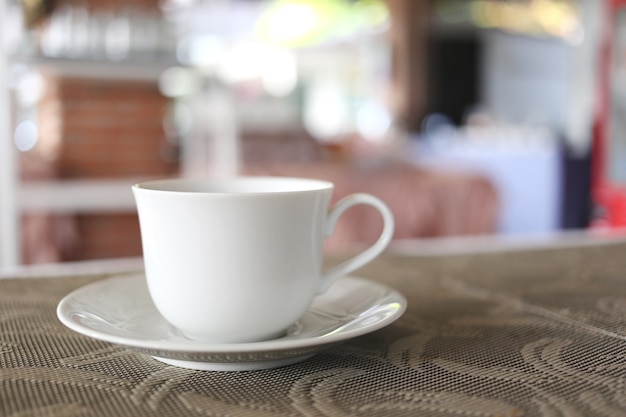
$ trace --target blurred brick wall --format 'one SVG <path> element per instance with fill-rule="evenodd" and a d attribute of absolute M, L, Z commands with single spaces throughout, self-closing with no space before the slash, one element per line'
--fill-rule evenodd
<path fill-rule="evenodd" d="M 33 151 L 22 154 L 20 159 L 22 180 L 73 180 L 128 179 L 130 188 L 133 179 L 173 176 L 179 173 L 179 164 L 171 159 L 172 151 L 168 146 L 163 127 L 163 119 L 169 101 L 158 92 L 157 80 L 141 81 L 108 80 L 89 78 L 70 78 L 55 76 L 54 72 L 46 75 L 46 89 L 38 108 L 39 142 Z M 26 213 L 23 217 L 23 260 L 27 263 L 69 261 L 141 255 L 141 240 L 136 212 L 131 209 L 124 213 L 79 213 L 69 216 L 50 213 Z M 153 17 L 160 13 L 159 2 L 152 0 L 57 0 L 49 12 L 53 13 L 65 6 L 84 6 L 91 12 L 144 12 Z M 35 22 L 34 34 L 45 28 L 49 22 L 48 15 Z"/>
<path fill-rule="evenodd" d="M 176 175 L 179 170 L 177 163 L 166 158 L 167 148 L 163 127 L 163 119 L 168 103 L 158 90 L 156 82 L 134 82 L 110 80 L 49 78 L 48 96 L 42 102 L 42 117 L 50 117 L 59 119 L 51 121 L 42 120 L 42 124 L 48 127 L 46 134 L 57 138 L 56 165 L 57 175 L 62 179 L 126 179 L 137 178 L 162 177 Z M 136 212 L 124 213 L 80 213 L 74 216 L 75 241 L 69 246 L 73 249 L 66 251 L 65 261 L 134 256 L 141 255 L 141 243 Z"/>
<path fill-rule="evenodd" d="M 58 79 L 57 95 L 61 106 L 60 116 L 62 120 L 61 137 L 58 165 L 60 175 L 64 178 L 108 178 L 154 176 L 167 175 L 176 171 L 176 165 L 165 160 L 167 142 L 164 138 L 163 119 L 168 101 L 159 92 L 155 83 L 68 79 Z"/>
<path fill-rule="evenodd" d="M 72 254 L 72 260 L 101 259 L 134 256 L 141 256 L 141 243 L 138 220 L 136 214 L 100 214 L 78 214 L 75 218 L 75 226 L 79 240 Z"/>

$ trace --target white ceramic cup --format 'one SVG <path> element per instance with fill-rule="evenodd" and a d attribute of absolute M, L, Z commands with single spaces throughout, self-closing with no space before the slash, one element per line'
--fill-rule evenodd
<path fill-rule="evenodd" d="M 384 250 L 392 238 L 394 227 L 393 214 L 382 201 L 368 194 L 353 194 L 341 200 L 329 211 L 333 183 L 318 180 L 277 177 L 238 177 L 229 179 L 203 180 L 176 179 L 149 181 L 132 186 L 138 210 L 148 288 L 155 305 L 164 318 L 190 339 L 223 343 L 237 343 L 266 340 L 280 336 L 306 312 L 316 295 L 326 291 L 334 281 L 369 262 Z M 356 204 L 365 204 L 377 208 L 384 221 L 382 233 L 374 244 L 356 256 L 322 273 L 323 240 L 332 233 L 338 219 L 345 210 Z"/>

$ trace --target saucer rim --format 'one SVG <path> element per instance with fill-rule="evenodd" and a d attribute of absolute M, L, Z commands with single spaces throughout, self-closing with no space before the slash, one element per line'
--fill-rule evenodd
<path fill-rule="evenodd" d="M 373 332 L 389 325 L 403 315 L 407 307 L 407 300 L 400 292 L 384 284 L 368 279 L 350 275 L 342 277 L 339 281 L 348 280 L 356 281 L 371 288 L 377 287 L 385 290 L 385 296 L 398 306 L 391 314 L 376 322 L 358 328 L 320 336 L 288 339 L 284 337 L 255 342 L 232 343 L 207 342 L 191 340 L 180 341 L 162 340 L 145 340 L 113 335 L 83 325 L 71 319 L 71 312 L 68 304 L 76 297 L 85 292 L 104 286 L 114 285 L 116 280 L 128 284 L 129 279 L 145 282 L 145 271 L 126 274 L 116 275 L 84 285 L 72 291 L 62 298 L 58 304 L 56 311 L 58 319 L 68 328 L 80 334 L 102 341 L 140 350 L 148 350 L 187 353 L 193 353 L 197 352 L 218 354 L 227 353 L 246 353 L 287 351 L 297 349 L 312 349 L 319 346 L 332 345 Z M 323 293 L 318 297 L 324 297 Z"/>

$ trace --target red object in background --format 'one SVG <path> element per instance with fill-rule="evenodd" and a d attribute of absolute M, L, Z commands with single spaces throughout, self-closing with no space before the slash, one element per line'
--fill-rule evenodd
<path fill-rule="evenodd" d="M 597 211 L 591 225 L 592 229 L 599 230 L 616 230 L 614 229 L 626 230 L 626 186 L 619 186 L 606 183 L 594 190 L 594 197 Z"/>
<path fill-rule="evenodd" d="M 606 9 L 604 15 L 607 23 L 602 26 L 604 31 L 601 35 L 598 70 L 598 91 L 596 120 L 593 132 L 593 154 L 591 187 L 593 202 L 595 207 L 593 220 L 590 226 L 594 229 L 626 229 L 626 184 L 617 184 L 610 176 L 609 158 L 610 144 L 612 137 L 611 121 L 613 106 L 611 90 L 613 86 L 614 67 L 613 60 L 617 45 L 617 27 L 619 14 L 626 11 L 626 0 L 605 0 Z"/>
<path fill-rule="evenodd" d="M 612 227 L 622 228 L 626 227 L 626 187 L 611 187 L 607 199 L 608 211 L 609 215 L 608 220 Z"/>

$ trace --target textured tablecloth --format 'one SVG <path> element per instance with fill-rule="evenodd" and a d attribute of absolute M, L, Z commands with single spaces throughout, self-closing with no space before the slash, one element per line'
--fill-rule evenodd
<path fill-rule="evenodd" d="M 410 303 L 406 314 L 386 328 L 325 350 L 307 361 L 277 369 L 232 373 L 196 371 L 173 367 L 121 347 L 91 339 L 68 330 L 57 320 L 55 309 L 60 299 L 72 290 L 107 275 L 0 280 L 0 416 L 296 416 L 548 416 L 621 416 L 626 414 L 626 244 L 610 244 L 590 247 L 431 257 L 383 256 L 357 274 L 385 283 L 404 293 Z"/>

